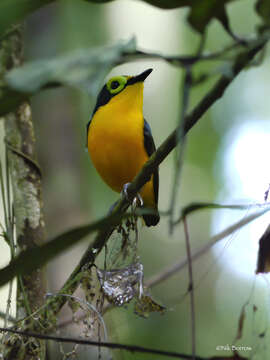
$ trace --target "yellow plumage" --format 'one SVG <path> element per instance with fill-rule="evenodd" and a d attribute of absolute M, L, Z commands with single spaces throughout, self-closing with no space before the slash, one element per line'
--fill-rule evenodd
<path fill-rule="evenodd" d="M 108 102 L 103 105 L 98 106 L 93 116 L 88 129 L 88 150 L 94 165 L 102 178 L 114 191 L 121 192 L 125 183 L 131 182 L 141 169 L 143 165 L 149 158 L 145 145 L 143 109 L 143 80 L 126 86 L 123 90 L 110 98 Z M 140 193 L 144 202 L 144 206 L 156 209 L 157 205 L 155 196 L 152 176 L 151 180 L 141 189 Z M 131 77 L 126 77 L 126 79 L 131 79 Z"/>

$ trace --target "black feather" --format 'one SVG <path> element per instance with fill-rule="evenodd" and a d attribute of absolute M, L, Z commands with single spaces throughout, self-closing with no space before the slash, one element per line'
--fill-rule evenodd
<path fill-rule="evenodd" d="M 153 226 L 157 224 L 159 222 L 160 218 L 157 208 L 158 208 L 158 204 L 159 182 L 159 175 L 158 168 L 154 171 L 153 176 L 153 178 L 154 196 L 156 208 L 156 214 L 143 215 L 144 220 L 147 226 Z M 147 153 L 149 157 L 156 151 L 156 149 L 155 145 L 150 126 L 146 120 L 144 118 L 144 126 L 143 130 L 144 140 L 144 146 Z"/>

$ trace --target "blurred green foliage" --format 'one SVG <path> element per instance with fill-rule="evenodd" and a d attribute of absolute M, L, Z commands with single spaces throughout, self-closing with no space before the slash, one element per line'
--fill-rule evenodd
<path fill-rule="evenodd" d="M 128 53 L 136 50 L 135 38 L 131 40 L 125 43 L 121 43 L 108 47 L 84 49 L 77 50 L 70 54 L 66 54 L 53 59 L 39 60 L 14 69 L 9 72 L 6 77 L 6 82 L 13 88 L 25 92 L 33 93 L 51 84 L 73 86 L 85 91 L 90 95 L 94 96 L 102 86 L 105 77 L 115 63 L 119 62 L 123 53 Z"/>
<path fill-rule="evenodd" d="M 152 5 L 165 9 L 172 9 L 184 7 L 190 7 L 189 22 L 198 31 L 203 32 L 205 28 L 211 20 L 215 18 L 221 21 L 224 26 L 228 27 L 228 19 L 226 14 L 225 5 L 236 0 L 209 0 L 207 1 L 195 0 L 142 0 Z M 55 1 L 56 0 L 2 0 L 0 4 L 0 35 L 11 25 L 21 20 L 26 16 L 39 8 Z M 267 4 L 267 0 L 258 0 L 257 5 L 258 11 L 264 19 L 267 19 L 267 14 L 269 11 L 269 5 Z M 114 0 L 87 0 L 85 1 L 102 4 L 109 3 Z"/>
<path fill-rule="evenodd" d="M 24 19 L 28 15 L 34 11 L 47 4 L 54 0 L 1 0 L 0 5 L 0 38 L 9 27 Z"/>

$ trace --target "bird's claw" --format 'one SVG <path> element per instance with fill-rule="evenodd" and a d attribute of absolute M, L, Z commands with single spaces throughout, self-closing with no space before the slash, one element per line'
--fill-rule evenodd
<path fill-rule="evenodd" d="M 132 201 L 131 200 L 128 193 L 128 188 L 131 183 L 128 183 L 124 184 L 122 191 L 122 193 L 123 197 L 127 199 L 128 201 Z"/>
<path fill-rule="evenodd" d="M 143 200 L 140 194 L 138 193 L 137 193 L 132 202 L 132 205 L 135 209 L 137 206 L 142 207 L 143 205 Z M 131 202 L 131 200 L 128 193 L 128 188 L 131 183 L 125 183 L 123 187 L 122 194 L 127 200 Z"/>
<path fill-rule="evenodd" d="M 138 207 L 142 207 L 143 205 L 143 200 L 140 194 L 138 192 L 137 194 L 134 198 L 132 204 L 132 205 L 134 208 Z"/>

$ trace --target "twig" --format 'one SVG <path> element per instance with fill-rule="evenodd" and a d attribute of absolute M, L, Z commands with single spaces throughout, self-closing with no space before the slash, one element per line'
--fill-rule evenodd
<path fill-rule="evenodd" d="M 168 62 L 169 64 L 186 68 L 187 66 L 191 66 L 200 61 L 216 60 L 220 60 L 225 54 L 231 51 L 237 47 L 242 46 L 242 44 L 234 42 L 225 48 L 215 52 L 202 54 L 199 52 L 195 55 L 170 56 L 159 53 L 151 52 L 138 49 L 133 52 L 124 52 L 122 61 L 119 62 L 119 64 L 129 61 L 129 59 L 134 62 L 134 58 L 153 59 L 162 60 Z"/>
<path fill-rule="evenodd" d="M 14 316 L 9 315 L 8 321 L 12 323 L 15 323 L 17 321 L 16 318 L 12 317 Z M 6 312 L 0 311 L 0 317 L 1 319 L 5 319 L 6 315 Z"/>
<path fill-rule="evenodd" d="M 13 288 L 13 279 L 9 284 L 8 291 L 7 304 L 6 308 L 6 312 L 4 322 L 4 326 L 6 327 L 8 323 L 10 317 L 11 303 L 12 294 Z"/>
<path fill-rule="evenodd" d="M 5 157 L 6 181 L 6 185 L 7 201 L 8 217 L 8 221 L 6 224 L 6 229 L 12 241 L 10 245 L 11 245 L 11 254 L 13 258 L 15 255 L 15 240 L 14 231 L 15 227 L 14 214 L 14 206 L 12 201 L 11 200 L 11 187 L 9 169 L 9 165 L 8 152 L 6 147 L 5 149 Z"/>
<path fill-rule="evenodd" d="M 218 209 L 222 209 L 241 210 L 249 210 L 259 208 L 264 208 L 270 210 L 270 202 L 262 203 L 242 204 L 244 205 L 236 204 L 225 204 L 227 205 L 215 203 L 198 202 L 194 202 L 182 209 L 181 214 L 177 220 L 176 219 L 175 225 L 180 223 L 182 222 L 184 217 L 190 214 L 195 211 L 201 210 Z"/>
<path fill-rule="evenodd" d="M 200 61 L 214 60 L 218 60 L 228 52 L 238 47 L 243 45 L 239 43 L 234 43 L 219 51 L 211 53 L 193 55 L 175 56 L 170 56 L 139 50 L 139 49 L 132 52 L 123 52 L 122 57 L 115 62 L 112 66 L 120 65 L 129 61 L 134 61 L 134 59 L 142 58 L 143 59 L 154 59 L 161 60 L 165 61 L 174 66 L 183 67 L 190 66 Z M 5 84 L 0 86 L 0 103 L 1 101 L 0 117 L 6 115 L 22 103 L 29 100 L 30 97 L 37 92 L 23 92 L 15 90 L 10 88 Z M 53 81 L 49 82 L 38 90 L 43 90 L 52 88 L 56 88 L 63 85 L 61 82 Z M 255 41 L 250 39 L 245 45 L 251 48 L 254 47 Z M 257 42 L 263 41 L 267 42 L 268 33 L 260 38 Z"/>
<path fill-rule="evenodd" d="M 30 332 L 26 332 L 7 328 L 0 328 L 0 332 L 9 332 L 20 335 L 30 337 L 46 340 L 50 340 L 58 342 L 73 343 L 84 345 L 103 347 L 128 351 L 133 352 L 145 353 L 171 357 L 182 359 L 193 359 L 190 355 L 174 352 L 158 350 L 135 345 L 128 345 L 109 342 L 103 342 L 87 340 L 65 337 L 58 337 Z M 207 358 L 196 356 L 198 357 L 193 358 L 196 360 L 207 360 Z"/>
<path fill-rule="evenodd" d="M 0 171 L 1 193 L 3 206 L 4 210 L 5 224 L 5 228 L 1 225 L 3 231 L 3 235 L 9 246 L 10 254 L 11 259 L 13 259 L 15 255 L 14 231 L 14 224 L 13 219 L 11 214 L 12 210 L 12 205 L 10 197 L 10 189 L 9 170 L 10 172 L 7 151 L 5 148 L 5 187 L 4 184 L 4 180 L 2 162 L 0 159 Z M 13 288 L 13 279 L 9 284 L 7 302 L 6 311 L 4 319 L 4 326 L 5 328 L 10 320 L 11 301 Z M 4 335 L 1 341 L 2 345 L 5 340 Z"/>
<path fill-rule="evenodd" d="M 207 36 L 206 37 L 206 32 L 203 32 L 201 35 L 198 47 L 196 52 L 197 56 L 201 56 L 206 42 Z M 224 54 L 226 52 L 231 50 L 237 46 L 239 45 L 234 42 L 232 45 L 230 45 L 222 50 L 222 54 Z"/>
<path fill-rule="evenodd" d="M 14 153 L 21 157 L 31 165 L 35 168 L 41 178 L 42 174 L 41 169 L 38 163 L 32 158 L 25 153 L 24 153 L 18 149 L 17 149 L 13 146 L 5 139 L 6 147 Z"/>
<path fill-rule="evenodd" d="M 187 223 L 187 218 L 185 217 L 183 221 L 184 227 L 185 238 L 187 257 L 188 266 L 189 282 L 189 288 L 188 288 L 190 295 L 191 320 L 191 328 L 192 348 L 192 359 L 195 360 L 196 354 L 196 338 L 195 317 L 195 304 L 194 293 L 193 280 L 192 261 L 190 245 L 189 235 Z"/>
<path fill-rule="evenodd" d="M 268 187 L 264 194 L 264 201 L 266 202 L 268 199 L 269 194 L 270 190 L 270 182 L 268 186 Z"/>
<path fill-rule="evenodd" d="M 228 236 L 241 227 L 247 224 L 266 213 L 270 209 L 265 209 L 261 211 L 251 215 L 237 222 L 211 238 L 209 242 L 198 250 L 193 253 L 191 257 L 192 261 L 193 262 L 212 248 L 213 245 L 224 238 Z M 155 275 L 146 281 L 145 284 L 148 287 L 153 287 L 159 284 L 185 268 L 188 263 L 187 259 L 169 266 L 159 273 L 160 274 Z"/>
<path fill-rule="evenodd" d="M 1 193 L 2 203 L 4 215 L 6 230 L 7 232 L 8 216 L 7 207 L 6 194 L 4 184 L 3 170 L 2 163 L 0 160 L 0 183 Z"/>
<path fill-rule="evenodd" d="M 101 314 L 94 305 L 83 299 L 76 296 L 65 294 L 57 294 L 47 293 L 46 296 L 47 297 L 62 296 L 67 297 L 73 299 L 73 301 L 77 301 L 81 306 L 83 305 L 88 308 L 89 313 L 91 311 L 92 311 L 96 314 L 100 324 L 102 325 L 104 333 L 104 340 L 107 341 L 108 339 L 108 335 L 106 325 L 103 318 Z M 59 325 L 58 328 L 59 330 Z"/>

